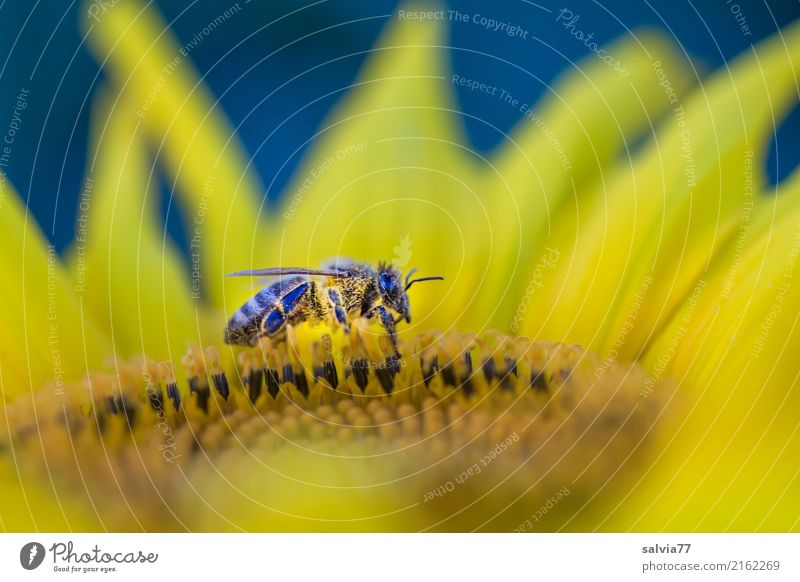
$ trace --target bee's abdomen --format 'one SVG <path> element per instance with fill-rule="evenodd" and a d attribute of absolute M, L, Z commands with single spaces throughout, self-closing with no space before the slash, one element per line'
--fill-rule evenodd
<path fill-rule="evenodd" d="M 242 305 L 230 319 L 224 333 L 224 341 L 229 344 L 240 345 L 253 345 L 261 334 L 270 335 L 278 331 L 285 321 L 282 302 L 288 296 L 294 296 L 299 287 L 305 286 L 303 277 L 292 277 L 294 278 L 280 280 L 263 289 Z"/>
<path fill-rule="evenodd" d="M 229 320 L 224 333 L 224 340 L 226 344 L 243 345 L 251 345 L 257 337 L 259 332 L 260 323 L 266 312 L 273 307 L 261 307 L 256 295 L 240 307 Z"/>

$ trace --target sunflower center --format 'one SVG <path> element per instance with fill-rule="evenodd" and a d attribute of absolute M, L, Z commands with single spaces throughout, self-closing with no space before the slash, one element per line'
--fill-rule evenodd
<path fill-rule="evenodd" d="M 238 459 L 229 470 L 234 473 L 307 457 L 306 468 L 336 459 L 338 472 L 366 462 L 376 464 L 366 475 L 418 475 L 418 483 L 403 494 L 414 491 L 429 511 L 435 504 L 424 496 L 461 478 L 462 492 L 512 473 L 514 487 L 545 482 L 554 490 L 591 491 L 620 469 L 620 459 L 629 459 L 646 437 L 655 417 L 658 388 L 644 392 L 646 377 L 639 367 L 603 360 L 572 345 L 536 341 L 499 334 L 424 334 L 400 343 L 398 356 L 381 338 L 355 330 L 339 348 L 328 335 L 313 341 L 275 344 L 265 340 L 259 347 L 235 354 L 235 364 L 224 366 L 217 348 L 191 349 L 182 359 L 180 376 L 170 364 L 139 358 L 117 366 L 115 373 L 93 373 L 82 381 L 67 385 L 61 398 L 47 388 L 29 400 L 24 398 L 6 407 L 7 440 L 0 445 L 77 488 L 105 491 L 126 488 L 126 499 L 145 497 L 138 506 L 150 507 L 154 487 L 160 499 L 190 475 Z"/>

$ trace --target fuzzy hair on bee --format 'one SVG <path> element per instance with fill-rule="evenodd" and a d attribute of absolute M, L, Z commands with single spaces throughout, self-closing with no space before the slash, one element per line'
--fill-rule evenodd
<path fill-rule="evenodd" d="M 396 325 L 403 320 L 411 322 L 410 306 L 407 291 L 416 282 L 444 279 L 437 276 L 411 279 L 417 269 L 412 269 L 403 279 L 401 271 L 390 263 L 380 262 L 375 269 L 372 265 L 339 258 L 318 269 L 299 267 L 286 267 L 239 271 L 228 276 L 275 277 L 276 280 L 261 290 L 239 308 L 229 320 L 224 333 L 224 340 L 226 344 L 252 346 L 262 337 L 284 338 L 287 326 L 308 322 L 314 323 L 327 322 L 333 327 L 340 327 L 349 332 L 352 319 L 359 317 L 378 321 L 391 339 L 394 349 L 398 353 Z"/>

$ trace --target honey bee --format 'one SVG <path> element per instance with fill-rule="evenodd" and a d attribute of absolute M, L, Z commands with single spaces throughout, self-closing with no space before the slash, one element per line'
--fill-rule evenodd
<path fill-rule="evenodd" d="M 403 280 L 401 271 L 389 263 L 380 262 L 376 268 L 369 264 L 338 259 L 319 269 L 287 267 L 239 271 L 227 276 L 279 277 L 278 279 L 260 291 L 240 307 L 229 320 L 224 333 L 224 340 L 226 344 L 254 346 L 261 337 L 280 338 L 285 335 L 286 326 L 307 322 L 327 321 L 349 333 L 351 318 L 358 317 L 377 320 L 385 328 L 397 353 L 396 325 L 403 320 L 411 322 L 409 299 L 406 292 L 413 284 L 423 281 L 444 280 L 439 276 L 411 279 L 417 269 L 412 269 Z"/>

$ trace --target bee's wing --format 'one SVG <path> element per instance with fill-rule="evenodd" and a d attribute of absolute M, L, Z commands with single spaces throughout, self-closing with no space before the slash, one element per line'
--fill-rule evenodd
<path fill-rule="evenodd" d="M 240 276 L 263 277 L 295 275 L 324 276 L 333 277 L 344 277 L 348 274 L 344 271 L 329 269 L 316 269 L 297 267 L 282 267 L 278 268 L 273 268 L 237 271 L 226 276 Z"/>

